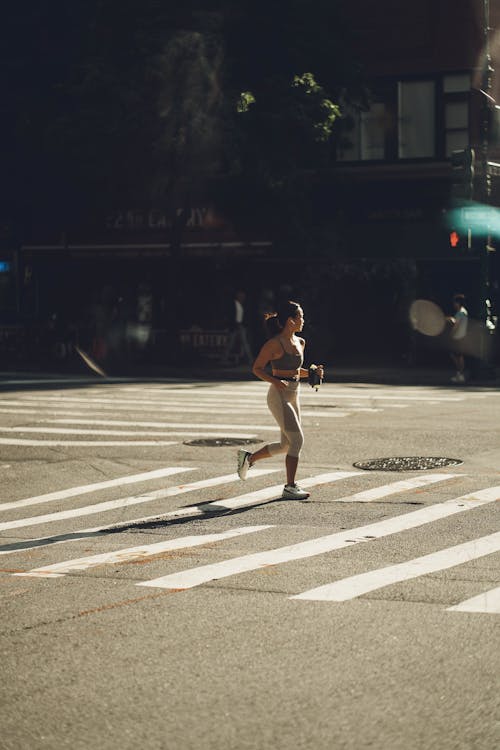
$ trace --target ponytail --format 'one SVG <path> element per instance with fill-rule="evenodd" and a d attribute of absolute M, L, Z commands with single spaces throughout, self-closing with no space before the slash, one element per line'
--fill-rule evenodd
<path fill-rule="evenodd" d="M 266 313 L 264 317 L 266 329 L 270 338 L 279 334 L 283 329 L 288 318 L 296 316 L 300 307 L 299 303 L 289 300 L 278 306 L 277 311 L 272 313 Z"/>
<path fill-rule="evenodd" d="M 268 334 L 270 338 L 278 334 L 283 328 L 279 320 L 278 315 L 275 311 L 274 313 L 266 313 L 264 317 L 265 325 Z"/>

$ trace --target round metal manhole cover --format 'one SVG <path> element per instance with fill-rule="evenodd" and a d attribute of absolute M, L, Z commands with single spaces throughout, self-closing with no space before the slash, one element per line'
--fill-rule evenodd
<path fill-rule="evenodd" d="M 443 457 L 393 457 L 373 459 L 353 463 L 354 467 L 366 470 L 403 472 L 443 468 L 450 466 L 456 466 L 462 464 L 463 460 Z"/>
<path fill-rule="evenodd" d="M 258 439 L 223 437 L 218 438 L 203 438 L 184 441 L 184 444 L 190 446 L 212 447 L 235 446 L 247 445 L 259 442 Z"/>

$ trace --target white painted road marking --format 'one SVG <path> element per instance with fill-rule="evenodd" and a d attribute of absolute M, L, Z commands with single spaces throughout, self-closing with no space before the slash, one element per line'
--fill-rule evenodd
<path fill-rule="evenodd" d="M 114 509 L 128 507 L 132 505 L 148 502 L 165 497 L 167 493 L 176 488 L 169 488 L 154 491 L 137 496 L 133 496 L 99 503 L 88 506 L 60 511 L 28 518 L 24 518 L 0 523 L 0 531 L 42 524 L 82 516 Z M 195 470 L 194 468 L 176 467 L 171 467 L 164 476 L 170 476 Z"/>
<path fill-rule="evenodd" d="M 463 475 L 449 474 L 428 474 L 414 477 L 410 479 L 398 481 L 393 483 L 377 487 L 348 496 L 334 500 L 340 503 L 363 502 L 373 502 L 384 497 L 425 486 L 435 483 L 445 481 Z"/>
<path fill-rule="evenodd" d="M 442 391 L 433 391 L 429 389 L 420 392 L 414 391 L 408 394 L 402 392 L 395 395 L 393 391 L 389 392 L 376 389 L 370 390 L 365 388 L 361 394 L 359 389 L 334 389 L 328 384 L 324 384 L 318 394 L 304 387 L 301 391 L 301 399 L 304 397 L 314 399 L 348 399 L 353 401 L 364 400 L 374 400 L 378 399 L 392 401 L 454 402 L 465 400 L 466 395 L 462 394 L 450 395 L 443 395 Z M 166 395 L 180 394 L 184 396 L 190 396 L 197 399 L 205 396 L 214 397 L 218 395 L 245 396 L 263 396 L 268 386 L 264 384 L 246 384 L 239 386 L 236 383 L 234 388 L 218 387 L 211 388 L 209 392 L 205 389 L 188 389 L 181 391 L 173 388 L 154 390 L 150 388 L 121 388 L 120 391 L 133 391 L 137 394 L 148 392 L 154 393 L 160 397 Z"/>
<path fill-rule="evenodd" d="M 0 555 L 10 554 L 24 550 L 61 543 L 87 537 L 94 534 L 106 533 L 136 524 L 167 521 L 173 519 L 199 517 L 205 517 L 210 513 L 217 513 L 221 511 L 228 511 L 243 507 L 249 507 L 265 500 L 273 500 L 281 497 L 283 484 L 270 487 L 223 500 L 218 500 L 151 516 L 129 519 L 120 523 L 115 523 L 54 536 L 45 537 L 18 542 L 0 547 Z M 235 481 L 236 475 L 232 474 L 161 491 L 163 497 L 182 494 L 190 491 Z M 320 475 L 301 481 L 301 485 L 309 488 L 325 483 L 336 481 L 356 475 L 361 472 L 343 472 L 339 471 Z M 254 478 L 279 471 L 279 469 L 252 469 L 251 477 Z"/>
<path fill-rule="evenodd" d="M 226 430 L 245 429 L 255 431 L 277 431 L 276 425 L 261 425 L 249 424 L 247 420 L 241 423 L 235 422 L 230 424 L 214 422 L 210 423 L 170 422 L 161 422 L 130 420 L 100 420 L 78 419 L 78 417 L 87 417 L 87 412 L 54 408 L 44 412 L 77 417 L 73 419 L 49 418 L 35 420 L 40 423 L 69 424 L 91 424 L 161 428 L 167 429 L 172 428 L 199 430 L 214 429 Z M 6 409 L 0 407 L 0 413 L 39 416 L 41 411 L 37 408 L 12 408 Z"/>
<path fill-rule="evenodd" d="M 203 437 L 208 437 L 219 438 L 230 437 L 244 439 L 251 439 L 257 436 L 253 433 L 236 433 L 232 432 L 229 436 L 227 432 L 173 431 L 167 431 L 135 430 L 88 429 L 65 427 L 56 428 L 50 427 L 0 427 L 0 432 L 5 432 L 43 434 L 66 434 L 89 435 L 137 436 L 141 435 L 158 436 L 162 437 L 166 436 Z"/>
<path fill-rule="evenodd" d="M 84 538 L 89 535 L 112 530 L 132 524 L 145 523 L 149 521 L 160 521 L 166 514 L 155 514 L 157 515 L 130 519 L 120 522 L 69 533 L 65 535 L 59 535 L 55 538 L 51 536 L 32 539 L 12 545 L 7 544 L 8 549 L 0 549 L 0 555 L 6 555 L 26 549 L 30 549 Z M 155 490 L 146 494 L 122 498 L 111 502 L 121 503 L 116 507 L 135 505 L 178 495 L 221 485 L 236 481 L 237 474 L 233 473 L 221 476 L 166 488 L 162 490 Z M 256 469 L 251 471 L 254 478 L 274 473 L 280 469 Z M 199 511 L 193 515 L 191 508 L 174 511 L 172 515 L 178 514 L 178 518 L 183 512 L 187 517 L 194 515 L 206 515 L 206 512 Z M 88 512 L 77 515 L 88 515 L 92 512 L 100 512 L 103 508 L 103 503 L 96 505 L 91 505 Z M 33 519 L 23 519 L 6 523 L 22 524 L 23 520 L 41 522 L 37 520 L 45 516 L 37 516 Z M 53 513 L 50 520 L 59 521 L 61 517 L 59 513 Z M 0 524 L 0 531 L 4 528 L 6 524 Z M 183 469 L 183 471 L 194 471 L 194 469 Z M 215 501 L 218 508 L 220 501 Z M 96 511 L 90 511 L 93 507 Z M 58 518 L 54 518 L 57 514 Z"/>
<path fill-rule="evenodd" d="M 111 447 L 111 446 L 132 447 L 146 446 L 151 447 L 160 447 L 177 444 L 176 441 L 172 441 L 156 440 L 152 441 L 114 440 L 107 441 L 101 440 L 90 441 L 86 440 L 44 440 L 8 438 L 0 438 L 0 444 L 7 445 L 37 447 L 43 446 L 48 447 Z"/>
<path fill-rule="evenodd" d="M 400 582 L 416 578 L 426 574 L 448 569 L 496 552 L 500 551 L 500 532 L 496 533 L 398 564 L 374 570 L 315 588 L 290 598 L 320 601 L 334 601 L 339 602 L 353 599 L 369 592 Z"/>
<path fill-rule="evenodd" d="M 284 485 L 280 484 L 224 500 L 213 501 L 208 503 L 201 504 L 190 509 L 181 509 L 167 513 L 165 517 L 173 517 L 202 516 L 210 512 L 222 510 L 234 510 L 256 504 L 261 501 L 281 498 Z M 331 483 L 358 475 L 361 472 L 349 472 L 337 471 L 318 475 L 301 480 L 301 488 L 308 489 L 318 486 L 322 484 Z"/>
<path fill-rule="evenodd" d="M 114 413 L 118 411 L 146 413 L 157 413 L 161 412 L 186 414 L 217 413 L 223 415 L 237 414 L 241 415 L 249 413 L 254 414 L 264 414 L 269 415 L 269 411 L 265 405 L 260 406 L 257 404 L 245 406 L 229 406 L 227 399 L 222 403 L 213 405 L 200 403 L 196 405 L 180 405 L 178 399 L 167 406 L 164 401 L 151 402 L 136 406 L 126 404 L 122 402 L 113 403 L 111 400 L 82 399 L 71 399 L 72 402 L 82 403 L 92 407 L 94 413 L 110 411 Z M 335 417 L 346 416 L 334 409 L 318 410 L 309 411 L 302 409 L 302 416 L 335 418 Z M 37 404 L 38 409 L 45 409 L 54 414 L 70 399 L 61 400 L 57 402 L 51 400 L 49 404 L 41 402 Z M 11 405 L 17 403 L 21 406 L 26 406 L 29 402 L 25 401 L 17 402 L 4 402 Z M 135 403 L 141 404 L 141 401 Z"/>
<path fill-rule="evenodd" d="M 211 581 L 241 573 L 260 569 L 269 566 L 314 556 L 410 529 L 468 510 L 477 508 L 500 499 L 500 485 L 464 496 L 389 519 L 296 544 L 253 554 L 187 570 L 137 584 L 143 586 L 178 589 L 187 589 Z"/>
<path fill-rule="evenodd" d="M 172 429 L 209 430 L 222 430 L 233 431 L 237 429 L 243 428 L 254 431 L 277 431 L 277 426 L 249 424 L 245 422 L 240 424 L 232 422 L 231 424 L 224 423 L 220 424 L 215 422 L 207 423 L 171 422 L 140 421 L 134 420 L 115 420 L 83 419 L 53 418 L 52 419 L 36 420 L 40 422 L 60 424 L 100 425 L 105 426 L 128 426 Z"/>
<path fill-rule="evenodd" d="M 485 592 L 462 602 L 454 606 L 448 608 L 447 611 L 481 613 L 496 614 L 500 614 L 500 587 L 493 589 Z"/>
<path fill-rule="evenodd" d="M 249 396 L 259 397 L 264 396 L 264 392 L 242 391 L 232 390 L 204 392 L 183 391 L 177 390 L 170 393 L 165 397 L 162 393 L 158 399 L 144 398 L 126 398 L 119 396 L 90 396 L 86 398 L 82 396 L 50 395 L 39 394 L 35 395 L 23 394 L 17 398 L 27 402 L 45 402 L 58 401 L 72 403 L 91 402 L 92 404 L 121 403 L 131 406 L 136 405 L 176 404 L 180 398 L 186 397 L 197 404 L 202 402 L 210 404 L 218 404 L 227 405 L 227 395 L 231 395 L 233 399 L 240 399 L 238 406 L 252 409 L 253 403 L 240 403 L 244 401 L 249 402 Z M 333 393 L 327 394 L 323 392 L 316 394 L 306 392 L 306 398 L 312 402 L 316 401 L 345 399 L 358 402 L 369 400 L 375 400 L 399 402 L 421 402 L 425 403 L 434 402 L 457 402 L 466 400 L 464 395 L 446 396 L 429 394 L 421 395 L 398 395 Z M 301 398 L 305 395 L 301 391 Z"/>
<path fill-rule="evenodd" d="M 43 503 L 61 500 L 114 487 L 119 487 L 135 483 L 151 481 L 169 476 L 171 473 L 171 468 L 163 468 L 133 475 L 126 475 L 113 479 L 80 486 L 76 486 L 66 489 L 52 492 L 19 500 L 0 504 L 0 511 L 4 511 L 17 508 Z"/>
<path fill-rule="evenodd" d="M 194 547 L 209 544 L 271 528 L 274 525 L 261 525 L 257 526 L 249 526 L 232 529 L 224 532 L 199 535 L 192 535 L 166 541 L 122 549 L 111 552 L 69 560 L 33 569 L 24 573 L 13 574 L 24 577 L 61 577 L 68 573 L 85 570 L 107 564 L 120 564 L 157 555 L 164 552 Z"/>

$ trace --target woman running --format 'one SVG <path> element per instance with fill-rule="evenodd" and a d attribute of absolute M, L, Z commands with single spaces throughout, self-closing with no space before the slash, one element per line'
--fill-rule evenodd
<path fill-rule="evenodd" d="M 262 380 L 270 383 L 267 399 L 268 405 L 281 430 L 280 442 L 267 445 L 252 454 L 242 449 L 238 451 L 238 475 L 242 480 L 246 479 L 248 470 L 258 461 L 282 453 L 286 453 L 286 482 L 282 497 L 292 499 L 305 499 L 309 497 L 308 493 L 298 487 L 295 480 L 299 458 L 304 439 L 301 424 L 299 398 L 300 378 L 308 378 L 309 371 L 303 367 L 305 342 L 297 333 L 302 331 L 304 323 L 304 315 L 300 303 L 289 301 L 281 305 L 277 312 L 266 317 L 266 324 L 271 338 L 264 344 L 253 365 L 253 373 Z M 318 365 L 318 377 L 323 378 L 323 365 Z M 271 362 L 272 376 L 267 372 L 266 367 Z"/>

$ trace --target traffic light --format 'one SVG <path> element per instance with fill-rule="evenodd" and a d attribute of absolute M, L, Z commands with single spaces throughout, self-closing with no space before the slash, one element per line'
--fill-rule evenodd
<path fill-rule="evenodd" d="M 448 234 L 448 239 L 449 247 L 453 250 L 460 253 L 464 251 L 473 251 L 473 241 L 472 230 L 469 228 L 457 231 L 458 230 L 451 228 Z"/>
<path fill-rule="evenodd" d="M 452 199 L 461 200 L 469 201 L 473 199 L 474 195 L 475 160 L 475 151 L 471 148 L 464 149 L 453 151 L 451 156 L 452 176 Z"/>

